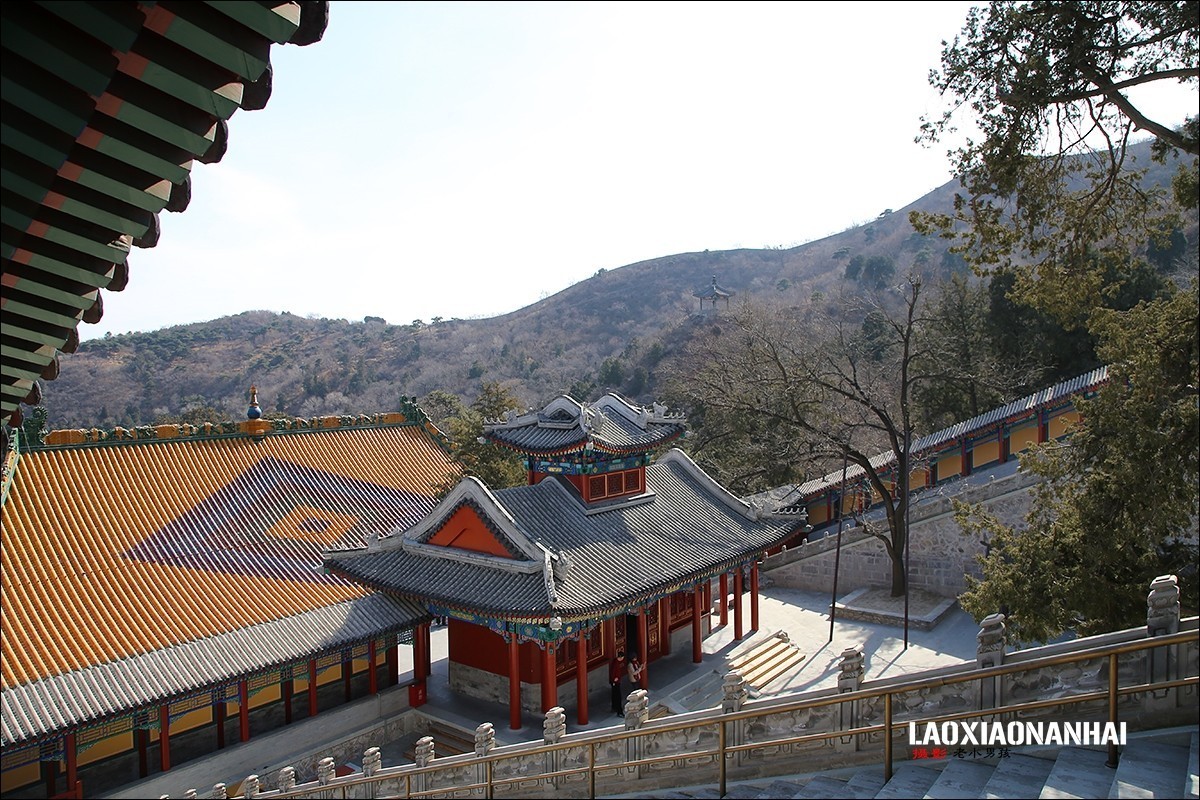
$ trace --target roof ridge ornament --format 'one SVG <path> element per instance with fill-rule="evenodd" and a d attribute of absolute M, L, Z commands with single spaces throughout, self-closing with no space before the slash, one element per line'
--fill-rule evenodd
<path fill-rule="evenodd" d="M 258 402 L 256 385 L 250 386 L 250 393 L 249 406 L 247 412 L 247 419 L 252 420 L 257 420 L 262 418 L 263 414 Z"/>
<path fill-rule="evenodd" d="M 555 580 L 553 558 L 551 551 L 539 542 L 534 543 L 543 550 L 543 579 L 549 603 L 552 608 L 557 608 L 558 604 L 558 599 Z"/>

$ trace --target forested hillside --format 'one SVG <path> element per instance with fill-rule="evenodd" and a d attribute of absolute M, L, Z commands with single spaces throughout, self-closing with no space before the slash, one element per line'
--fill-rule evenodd
<path fill-rule="evenodd" d="M 893 280 L 915 265 L 941 277 L 964 273 L 963 264 L 941 239 L 916 233 L 909 222 L 908 211 L 944 212 L 951 207 L 958 182 L 950 182 L 903 209 L 885 210 L 872 222 L 790 249 L 755 249 L 677 254 L 607 270 L 514 313 L 490 319 L 366 320 L 315 319 L 255 310 L 208 322 L 85 341 L 76 354 L 64 357 L 60 378 L 44 386 L 49 428 L 145 424 L 200 411 L 238 419 L 244 412 L 249 387 L 256 384 L 263 411 L 302 416 L 339 413 L 371 413 L 395 408 L 400 396 L 421 398 L 438 389 L 472 402 L 485 382 L 501 384 L 526 405 L 537 405 L 562 392 L 587 400 L 610 388 L 643 403 L 659 397 L 662 368 L 703 319 L 695 293 L 714 280 L 736 292 L 732 302 L 799 304 L 813 295 Z M 1155 170 L 1155 181 L 1168 177 L 1174 166 Z M 452 291 L 485 291 L 465 285 Z M 1195 229 L 1186 232 L 1195 248 Z"/>

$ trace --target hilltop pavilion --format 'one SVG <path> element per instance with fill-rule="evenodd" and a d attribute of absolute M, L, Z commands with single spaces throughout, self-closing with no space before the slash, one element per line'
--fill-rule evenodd
<path fill-rule="evenodd" d="M 729 306 L 729 299 L 736 293 L 732 290 L 724 287 L 718 284 L 715 274 L 710 285 L 693 292 L 693 296 L 699 299 L 700 303 L 700 312 L 704 311 L 706 301 L 710 302 L 710 308 L 716 309 L 718 300 L 723 300 L 726 308 Z"/>

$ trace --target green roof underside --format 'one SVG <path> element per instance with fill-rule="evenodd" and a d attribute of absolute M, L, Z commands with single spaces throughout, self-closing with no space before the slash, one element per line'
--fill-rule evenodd
<path fill-rule="evenodd" d="M 238 108 L 259 108 L 266 102 L 271 46 L 290 41 L 302 24 L 299 2 L 17 2 L 0 4 L 3 62 L 0 80 L 2 177 L 0 212 L 3 336 L 0 346 L 0 420 L 9 421 L 40 378 L 56 375 L 52 363 L 83 319 L 99 314 L 99 290 L 123 289 L 129 248 L 154 246 L 158 234 L 157 214 L 164 209 L 181 212 L 186 206 L 191 164 L 219 160 L 225 148 L 225 123 Z"/>

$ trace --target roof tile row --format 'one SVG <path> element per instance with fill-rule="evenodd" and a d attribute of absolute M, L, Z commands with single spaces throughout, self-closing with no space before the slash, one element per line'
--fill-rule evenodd
<path fill-rule="evenodd" d="M 459 473 L 457 465 L 422 425 L 401 425 L 274 434 L 258 440 L 249 437 L 146 441 L 36 449 L 21 454 L 3 511 L 0 670 L 5 697 L 16 687 L 40 686 L 53 695 L 99 666 L 122 683 L 110 687 L 117 706 L 142 703 L 141 691 L 159 696 L 170 687 L 202 684 L 223 667 L 204 658 L 189 662 L 180 646 L 205 639 L 207 652 L 225 647 L 221 636 L 313 613 L 359 601 L 369 594 L 364 588 L 321 571 L 320 550 L 331 545 L 346 546 L 420 520 L 434 507 L 435 487 Z M 274 663 L 287 653 L 265 640 L 247 651 L 253 662 Z M 396 624 L 394 615 L 378 619 L 376 627 Z M 73 696 L 62 714 L 88 696 Z M 120 666 L 129 659 L 141 659 L 137 668 Z"/>

